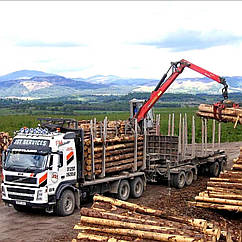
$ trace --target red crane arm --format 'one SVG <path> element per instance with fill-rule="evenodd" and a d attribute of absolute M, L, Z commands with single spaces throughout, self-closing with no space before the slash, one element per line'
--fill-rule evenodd
<path fill-rule="evenodd" d="M 137 118 L 138 123 L 139 122 L 144 119 L 147 113 L 153 106 L 158 100 L 166 91 L 170 86 L 183 71 L 185 67 L 188 67 L 193 70 L 220 83 L 224 85 L 223 91 L 222 89 L 224 99 L 228 99 L 228 95 L 227 90 L 228 86 L 225 80 L 225 79 L 206 70 L 187 61 L 183 59 L 181 61 L 177 62 L 172 62 L 170 67 L 167 72 L 162 78 L 155 89 L 154 90 L 151 94 L 150 98 L 146 101 L 133 118 Z M 172 68 L 172 74 L 168 77 L 166 81 L 165 80 L 167 76 L 167 75 L 171 68 Z"/>

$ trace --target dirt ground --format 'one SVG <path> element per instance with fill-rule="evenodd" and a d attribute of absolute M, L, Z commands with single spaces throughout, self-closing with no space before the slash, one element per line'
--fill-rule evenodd
<path fill-rule="evenodd" d="M 35 241 L 46 241 L 50 242 L 59 241 L 71 241 L 71 239 L 76 237 L 77 231 L 73 231 L 73 226 L 79 222 L 80 217 L 79 210 L 76 210 L 72 216 L 66 217 L 57 217 L 54 215 L 50 215 L 40 211 L 25 213 L 16 212 L 12 207 L 6 207 L 1 200 L 0 203 L 0 241 L 26 241 L 30 242 Z M 169 188 L 164 184 L 149 184 L 142 197 L 138 199 L 129 199 L 129 201 L 154 208 L 163 210 L 169 214 L 190 216 L 196 218 L 201 218 L 224 225 L 226 223 L 230 231 L 236 234 L 235 230 L 242 229 L 242 214 L 228 213 L 213 210 L 190 207 L 187 205 L 187 201 L 194 201 L 194 197 L 200 192 L 205 190 L 208 177 L 199 177 L 197 181 L 190 186 L 180 190 L 172 188 L 169 195 Z M 237 142 L 233 143 L 223 143 L 221 148 L 225 150 L 228 156 L 228 162 L 230 168 L 232 165 L 232 160 L 238 156 L 239 152 L 239 147 L 242 147 L 242 142 Z M 91 206 L 90 202 L 83 206 Z"/>

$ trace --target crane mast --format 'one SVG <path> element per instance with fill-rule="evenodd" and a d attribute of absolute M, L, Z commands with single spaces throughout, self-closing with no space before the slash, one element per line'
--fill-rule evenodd
<path fill-rule="evenodd" d="M 163 76 L 152 93 L 151 94 L 149 99 L 145 101 L 143 105 L 133 117 L 137 119 L 138 123 L 143 120 L 146 116 L 147 113 L 154 105 L 170 86 L 184 70 L 187 67 L 213 80 L 223 85 L 222 93 L 224 100 L 228 98 L 228 86 L 224 78 L 217 75 L 198 66 L 190 62 L 183 59 L 177 62 L 171 62 L 171 65 L 168 70 Z M 172 72 L 168 78 L 167 77 L 171 69 L 173 71 Z"/>

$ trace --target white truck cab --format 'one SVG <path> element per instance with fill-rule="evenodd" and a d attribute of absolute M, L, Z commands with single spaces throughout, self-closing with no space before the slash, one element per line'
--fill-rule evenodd
<path fill-rule="evenodd" d="M 42 207 L 51 212 L 59 199 L 62 204 L 57 204 L 56 208 L 58 213 L 62 215 L 67 215 L 73 212 L 75 205 L 73 202 L 73 196 L 75 195 L 77 179 L 77 169 L 76 136 L 74 133 L 70 133 L 50 132 L 46 129 L 39 128 L 33 129 L 22 128 L 14 138 L 12 143 L 3 156 L 3 168 L 2 199 L 5 203 L 13 205 L 16 210 L 24 210 L 29 207 Z M 69 192 L 64 197 L 60 197 L 64 188 L 69 187 Z"/>

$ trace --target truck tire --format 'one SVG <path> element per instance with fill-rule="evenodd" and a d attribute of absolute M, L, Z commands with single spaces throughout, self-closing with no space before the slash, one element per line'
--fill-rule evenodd
<path fill-rule="evenodd" d="M 130 192 L 130 185 L 128 181 L 126 180 L 122 180 L 119 185 L 117 197 L 119 199 L 125 201 L 129 198 Z"/>
<path fill-rule="evenodd" d="M 74 193 L 70 190 L 65 190 L 61 195 L 59 200 L 57 201 L 56 212 L 58 216 L 66 216 L 70 215 L 74 212 L 75 206 L 75 198 Z"/>
<path fill-rule="evenodd" d="M 186 176 L 184 171 L 180 171 L 179 173 L 174 175 L 173 178 L 173 183 L 174 187 L 178 188 L 180 189 L 184 187 L 186 179 Z"/>
<path fill-rule="evenodd" d="M 193 170 L 188 170 L 190 171 L 187 171 L 185 175 L 186 175 L 186 177 L 185 182 L 187 186 L 190 186 L 191 185 L 193 181 L 194 175 L 192 171 Z"/>
<path fill-rule="evenodd" d="M 210 176 L 217 177 L 218 177 L 220 173 L 220 169 L 219 164 L 216 160 L 214 163 L 210 165 L 209 170 Z"/>
<path fill-rule="evenodd" d="M 144 187 L 144 183 L 143 181 L 140 177 L 136 177 L 135 179 L 131 181 L 130 188 L 131 188 L 130 192 L 132 197 L 134 198 L 138 198 L 142 196 L 141 195 L 143 194 Z"/>

